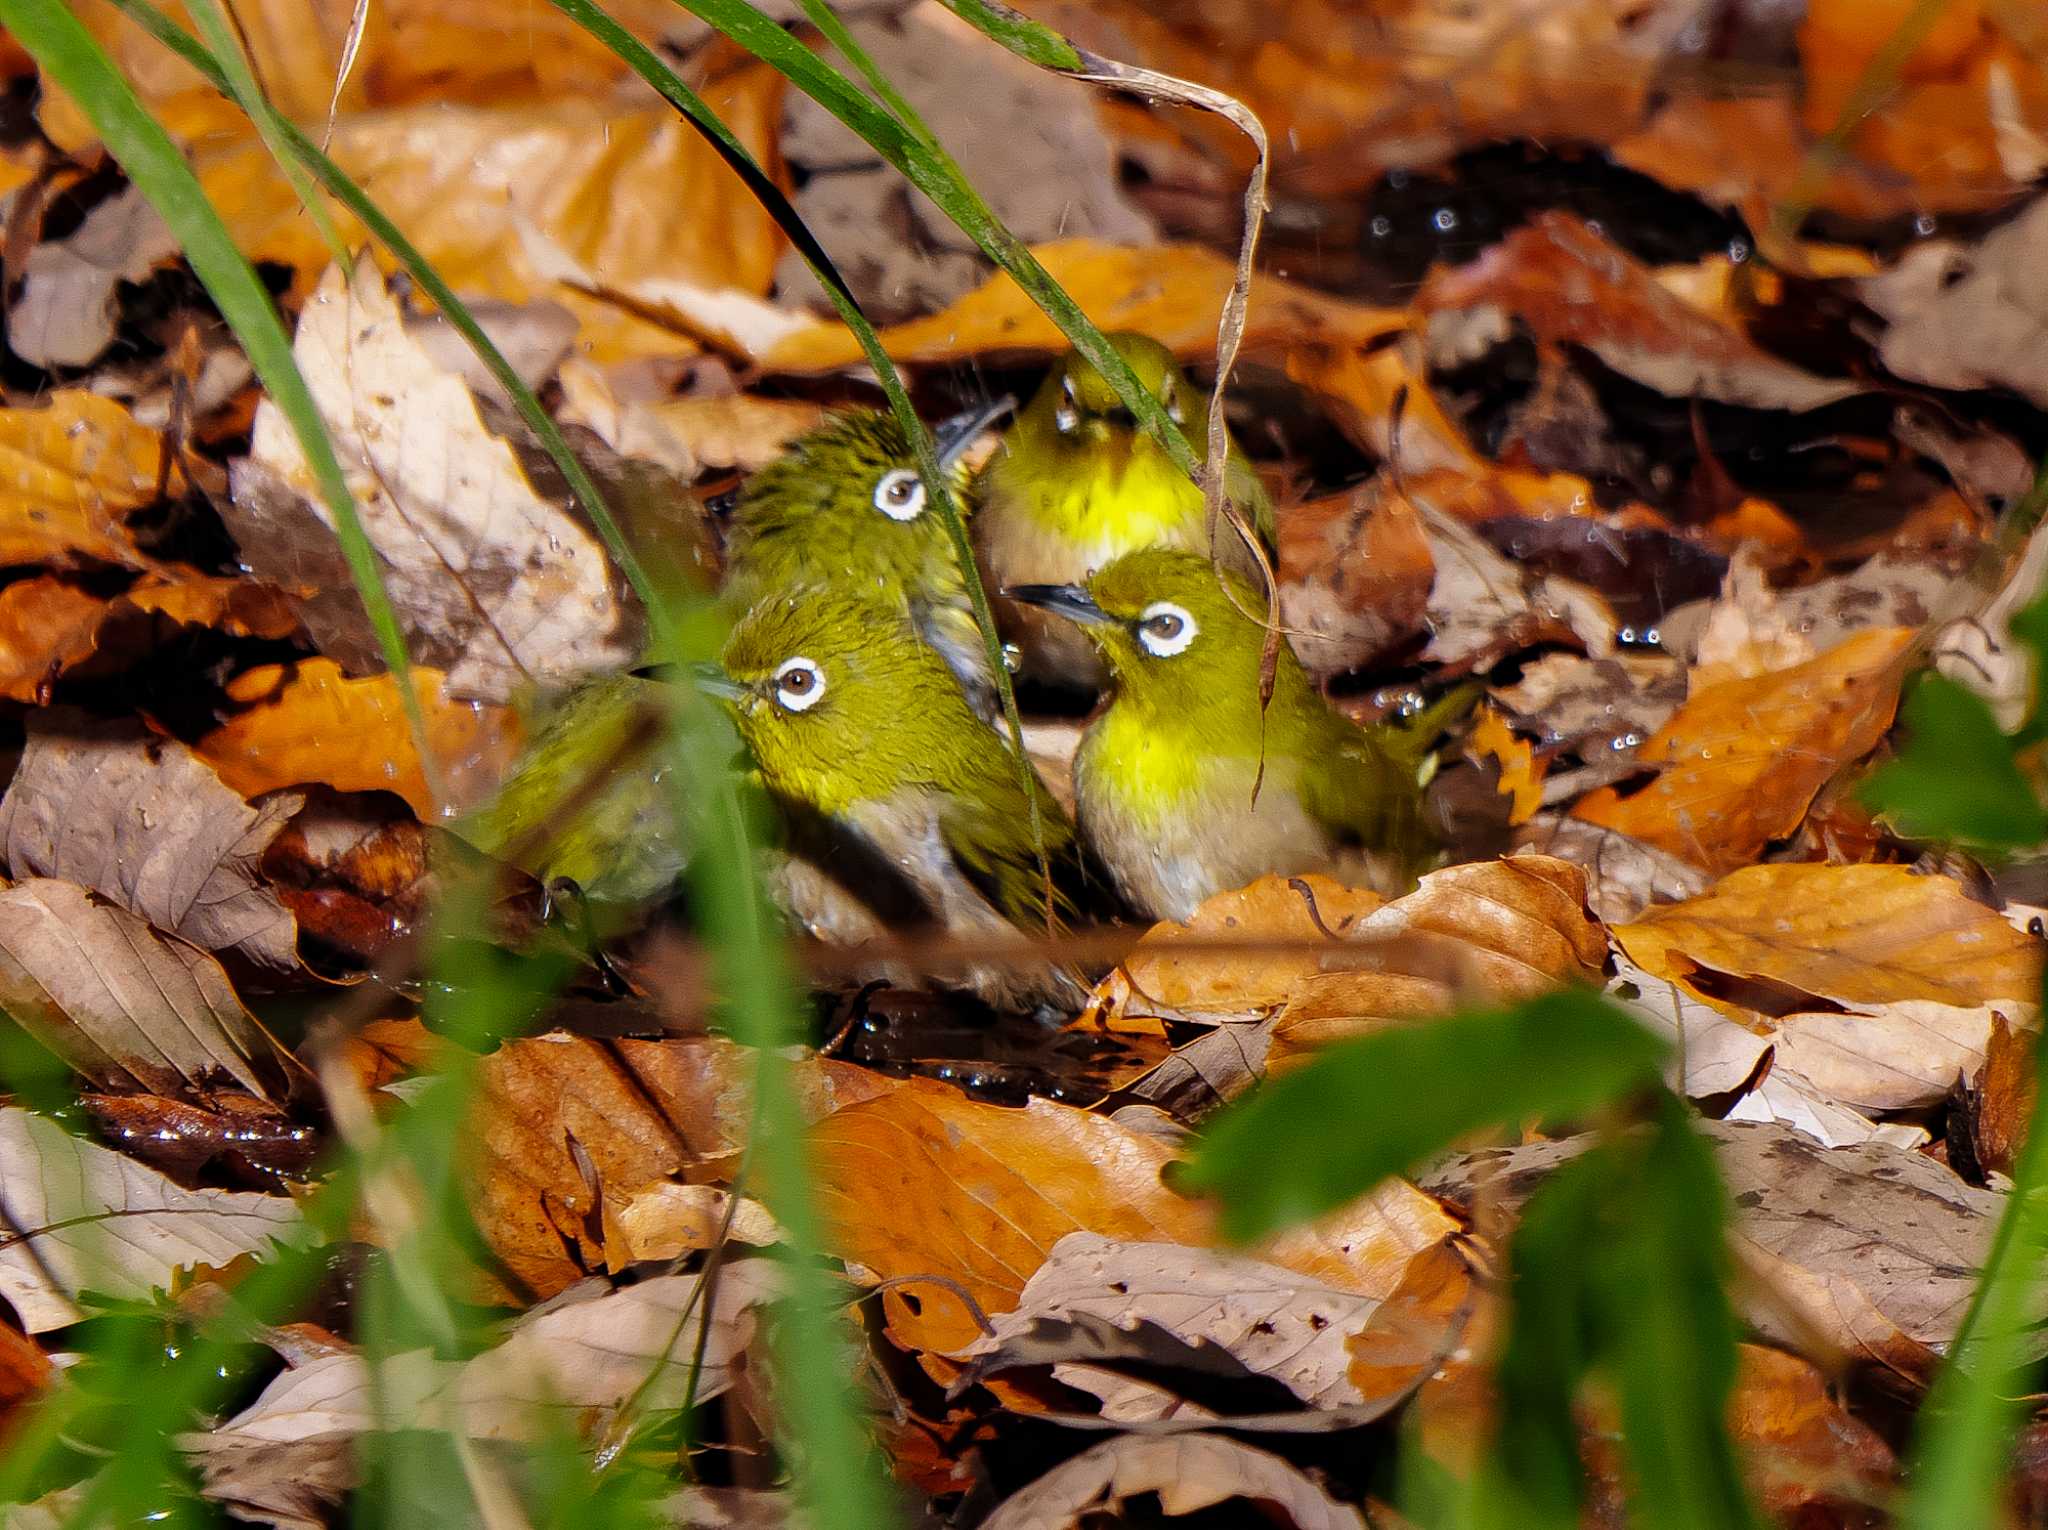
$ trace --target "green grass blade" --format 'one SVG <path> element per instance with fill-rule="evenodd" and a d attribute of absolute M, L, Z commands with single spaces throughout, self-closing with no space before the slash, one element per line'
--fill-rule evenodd
<path fill-rule="evenodd" d="M 80 103 L 111 154 L 165 220 L 194 270 L 242 345 L 260 381 L 296 433 L 323 498 L 334 517 L 339 543 L 387 664 L 395 678 L 422 767 L 438 798 L 438 774 L 401 629 L 382 579 L 376 553 L 359 518 L 342 469 L 271 300 L 170 137 L 146 109 L 94 39 L 59 0 L 0 0 L 0 22 L 22 42 L 49 78 L 62 85 Z"/>
<path fill-rule="evenodd" d="M 1919 1413 L 1900 1530 L 1993 1530 L 2007 1523 L 2003 1505 L 2013 1439 L 2025 1407 L 2038 1282 L 2048 1244 L 2048 1087 L 2038 1091 L 2008 1198 L 1966 1318 Z M 2048 1032 L 2034 1043 L 2036 1076 L 2048 1076 Z"/>
<path fill-rule="evenodd" d="M 269 102 L 243 52 L 220 0 L 190 0 L 189 11 L 226 78 L 223 91 L 248 116 L 271 155 L 287 177 L 335 263 L 347 268 L 350 255 L 323 203 L 317 198 L 302 166 L 286 150 L 282 118 Z"/>
<path fill-rule="evenodd" d="M 1226 1235 L 1247 1241 L 1338 1207 L 1466 1134 L 1495 1122 L 1581 1114 L 1654 1083 L 1666 1049 L 1660 1041 L 1620 1010 L 1589 993 L 1572 991 L 1543 996 L 1509 1010 L 1456 1016 L 1424 1024 L 1395 1026 L 1324 1051 L 1300 1069 L 1263 1084 L 1204 1130 L 1185 1181 L 1222 1197 Z"/>

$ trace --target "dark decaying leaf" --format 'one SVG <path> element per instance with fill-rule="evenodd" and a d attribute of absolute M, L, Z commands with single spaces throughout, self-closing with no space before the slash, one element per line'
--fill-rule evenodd
<path fill-rule="evenodd" d="M 1161 1438 L 1125 1435 L 1105 1442 L 1063 1463 L 1004 1501 L 982 1524 L 982 1530 L 1080 1530 L 1100 1511 L 1141 1495 L 1156 1495 L 1163 1513 L 1176 1517 L 1236 1500 L 1284 1515 L 1292 1530 L 1366 1530 L 1359 1511 L 1339 1503 L 1300 1469 L 1263 1450 L 1219 1436 L 1195 1435 Z"/>
<path fill-rule="evenodd" d="M 260 1098 L 283 1099 L 289 1060 L 241 1004 L 227 975 L 212 957 L 70 882 L 34 877 L 0 891 L 0 1007 L 100 1088 L 204 1095 L 230 1081 Z"/>
<path fill-rule="evenodd" d="M 0 852 L 14 877 L 48 877 L 78 883 L 163 930 L 208 951 L 231 952 L 263 967 L 288 971 L 297 968 L 296 929 L 291 915 L 256 873 L 263 851 L 300 804 L 291 794 L 275 794 L 256 806 L 247 803 L 181 743 L 152 736 L 137 723 L 91 719 L 64 710 L 46 710 L 33 715 L 22 763 L 0 802 Z"/>

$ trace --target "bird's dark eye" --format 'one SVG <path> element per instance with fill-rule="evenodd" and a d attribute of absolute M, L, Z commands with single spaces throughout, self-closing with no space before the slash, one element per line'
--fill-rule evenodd
<path fill-rule="evenodd" d="M 803 712 L 817 703 L 825 693 L 826 683 L 822 670 L 812 660 L 799 656 L 785 661 L 777 670 L 774 676 L 777 700 L 784 709 L 793 713 Z"/>
<path fill-rule="evenodd" d="M 925 492 L 923 483 L 915 469 L 897 469 L 886 474 L 877 482 L 873 497 L 873 506 L 892 519 L 906 522 L 917 517 L 925 505 Z"/>
<path fill-rule="evenodd" d="M 1138 635 L 1142 648 L 1154 657 L 1173 657 L 1185 651 L 1197 634 L 1198 628 L 1193 616 L 1184 608 L 1170 602 L 1160 601 L 1150 606 L 1141 614 L 1138 624 Z"/>

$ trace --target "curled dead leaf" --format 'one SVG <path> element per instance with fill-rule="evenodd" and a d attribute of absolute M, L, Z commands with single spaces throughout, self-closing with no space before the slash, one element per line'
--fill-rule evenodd
<path fill-rule="evenodd" d="M 2044 946 L 1965 894 L 1957 882 L 1891 865 L 1827 866 L 1804 863 L 1753 867 L 1731 874 L 1702 897 L 1654 910 L 1613 934 L 1640 966 L 1772 1038 L 1780 1063 L 1813 1083 L 1825 1097 L 1870 1111 L 1934 1104 L 1962 1077 L 1982 1066 L 1995 1015 L 2015 1024 L 2031 1024 L 2037 1016 Z"/>
<path fill-rule="evenodd" d="M 1465 1005 L 1514 1002 L 1568 983 L 1596 981 L 1608 948 L 1600 926 L 1584 912 L 1585 882 L 1579 867 L 1547 856 L 1523 855 L 1447 868 L 1425 876 L 1414 892 L 1367 916 L 1353 927 L 1342 959 L 1350 970 L 1320 972 L 1296 986 L 1274 1028 L 1270 1064 L 1288 1066 L 1319 1047 L 1404 1020 L 1442 1014 Z"/>
<path fill-rule="evenodd" d="M 1163 1513 L 1172 1518 L 1236 1500 L 1248 1500 L 1285 1515 L 1294 1530 L 1366 1530 L 1359 1511 L 1339 1503 L 1302 1471 L 1280 1457 L 1223 1436 L 1187 1435 L 1161 1438 L 1124 1434 L 1087 1449 L 1013 1494 L 982 1521 L 983 1530 L 1080 1530 L 1101 1509 L 1141 1495 L 1155 1495 Z"/>

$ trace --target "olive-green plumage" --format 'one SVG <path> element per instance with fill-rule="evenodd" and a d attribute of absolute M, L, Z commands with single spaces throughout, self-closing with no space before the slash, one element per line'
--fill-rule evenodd
<path fill-rule="evenodd" d="M 866 903 L 878 926 L 914 919 L 966 940 L 1020 931 L 1041 936 L 1061 924 L 1079 880 L 1072 824 L 1033 775 L 1030 799 L 1001 738 L 979 721 L 943 663 L 893 607 L 834 591 L 765 599 L 733 630 L 722 661 L 737 723 L 766 787 L 783 814 L 798 875 L 781 879 L 781 889 L 794 914 L 825 939 L 860 934 L 860 921 L 846 917 L 845 894 Z M 1086 991 L 1069 972 L 1008 969 L 969 961 L 965 985 L 1000 1005 L 1074 1007 Z M 1053 918 L 1048 922 L 1044 880 L 1029 827 L 1034 799 L 1055 878 Z M 821 873 L 837 890 L 821 905 L 814 902 Z"/>
<path fill-rule="evenodd" d="M 1017 583 L 1077 584 L 1126 553 L 1154 545 L 1207 553 L 1212 541 L 1202 492 L 1136 422 L 1095 366 L 1071 351 L 1051 371 L 983 473 L 978 487 L 981 504 L 972 527 L 985 578 L 993 590 Z M 1023 673 L 1048 682 L 1091 687 L 1101 685 L 1104 674 L 1092 646 L 1071 628 L 1032 609 L 1005 602 L 1000 608 L 1006 636 L 1018 645 Z M 1140 334 L 1113 334 L 1108 339 L 1180 429 L 1199 462 L 1207 450 L 1209 397 L 1191 384 L 1164 345 Z M 1232 440 L 1225 470 L 1225 491 L 1270 550 L 1273 542 L 1272 507 L 1249 460 Z M 1215 554 L 1226 565 L 1252 574 L 1257 563 L 1230 524 L 1215 527 Z"/>
<path fill-rule="evenodd" d="M 667 779 L 667 722 L 671 688 L 659 681 L 621 673 L 586 682 L 565 694 L 537 719 L 538 729 L 492 800 L 450 826 L 455 834 L 489 856 L 512 860 L 545 884 L 567 879 L 598 903 L 642 904 L 669 891 L 686 863 Z"/>
<path fill-rule="evenodd" d="M 1235 574 L 1222 584 L 1203 556 L 1153 548 L 1128 555 L 1095 574 L 1085 586 L 1013 588 L 1012 594 L 1068 618 L 1094 642 L 1107 664 L 1113 696 L 1085 732 L 1075 762 L 1076 811 L 1086 844 L 1132 907 L 1152 918 L 1186 919 L 1205 898 L 1267 874 L 1318 871 L 1366 878 L 1384 891 L 1404 888 L 1432 844 L 1423 819 L 1420 774 L 1434 730 L 1362 729 L 1327 705 L 1288 646 L 1281 644 L 1270 705 L 1259 705 L 1264 602 Z"/>
<path fill-rule="evenodd" d="M 736 618 L 760 602 L 802 588 L 828 588 L 903 607 L 923 638 L 944 658 L 982 717 L 993 718 L 999 710 L 984 643 L 950 535 L 926 491 L 908 443 L 894 417 L 873 411 L 848 411 L 796 439 L 778 459 L 754 475 L 740 491 L 727 532 L 726 603 Z M 990 416 L 984 413 L 940 426 L 938 455 L 947 471 Z M 953 486 L 965 502 L 965 479 L 955 472 Z"/>

